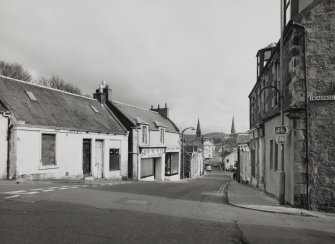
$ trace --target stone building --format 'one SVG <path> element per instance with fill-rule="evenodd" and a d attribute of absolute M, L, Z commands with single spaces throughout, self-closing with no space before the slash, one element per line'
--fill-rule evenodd
<path fill-rule="evenodd" d="M 280 76 L 280 44 L 272 45 L 258 51 L 257 56 L 257 81 L 249 95 L 250 107 L 250 135 L 251 175 L 256 181 L 258 187 L 278 197 L 281 193 L 279 188 L 281 173 L 283 177 L 285 202 L 297 207 L 306 207 L 326 211 L 335 211 L 335 88 L 335 0 L 292 0 L 286 1 L 285 24 L 283 39 L 283 90 L 280 90 L 281 85 Z M 284 123 L 291 128 L 291 132 L 286 136 L 286 142 L 282 148 L 276 141 L 274 127 L 281 126 L 280 112 L 280 94 L 283 99 Z M 281 155 L 285 156 L 282 164 Z M 280 93 L 276 92 L 276 87 Z"/>

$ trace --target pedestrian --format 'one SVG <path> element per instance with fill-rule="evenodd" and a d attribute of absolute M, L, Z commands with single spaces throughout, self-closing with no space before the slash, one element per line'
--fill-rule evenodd
<path fill-rule="evenodd" d="M 236 172 L 234 172 L 233 175 L 233 179 L 236 180 Z"/>

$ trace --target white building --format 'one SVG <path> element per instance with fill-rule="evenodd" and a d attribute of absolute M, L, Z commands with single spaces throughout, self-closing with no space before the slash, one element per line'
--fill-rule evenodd
<path fill-rule="evenodd" d="M 85 177 L 102 178 L 126 178 L 128 170 L 128 132 L 105 105 L 94 99 L 69 93 L 22 81 L 0 76 L 0 177 L 12 179 L 18 178 L 37 179 L 81 179 Z"/>
<path fill-rule="evenodd" d="M 152 181 L 157 180 L 161 181 L 168 180 L 180 180 L 180 151 L 181 151 L 179 130 L 173 122 L 169 119 L 167 106 L 164 108 L 157 108 L 145 109 L 112 100 L 112 92 L 106 84 L 103 93 L 106 97 L 106 102 L 108 106 L 127 129 L 129 133 L 129 142 L 128 149 L 129 153 L 128 172 L 128 177 L 138 180 Z"/>
<path fill-rule="evenodd" d="M 225 170 L 230 170 L 228 169 L 236 168 L 236 163 L 238 159 L 237 149 L 235 148 L 233 148 L 232 151 L 231 151 L 227 154 L 226 155 L 224 158 L 224 162 Z"/>
<path fill-rule="evenodd" d="M 208 138 L 204 138 L 203 145 L 203 150 L 204 158 L 207 159 L 212 159 L 213 157 L 213 153 L 215 150 L 215 146 L 213 142 L 213 141 Z"/>

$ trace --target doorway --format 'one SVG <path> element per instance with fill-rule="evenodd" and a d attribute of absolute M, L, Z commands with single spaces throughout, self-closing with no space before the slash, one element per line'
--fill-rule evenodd
<path fill-rule="evenodd" d="M 83 139 L 83 174 L 86 176 L 90 176 L 91 174 L 91 140 L 89 139 Z"/>
<path fill-rule="evenodd" d="M 96 172 L 94 176 L 96 178 L 103 178 L 103 170 L 104 166 L 103 161 L 103 140 L 96 140 L 95 143 L 95 168 L 94 172 Z"/>

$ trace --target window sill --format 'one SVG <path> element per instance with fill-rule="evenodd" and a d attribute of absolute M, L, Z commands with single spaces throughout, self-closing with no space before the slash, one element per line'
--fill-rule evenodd
<path fill-rule="evenodd" d="M 171 176 L 178 175 L 178 173 L 174 173 L 170 174 L 165 174 L 165 176 Z"/>
<path fill-rule="evenodd" d="M 39 165 L 39 170 L 44 170 L 53 169 L 57 169 L 60 167 L 57 165 Z"/>

